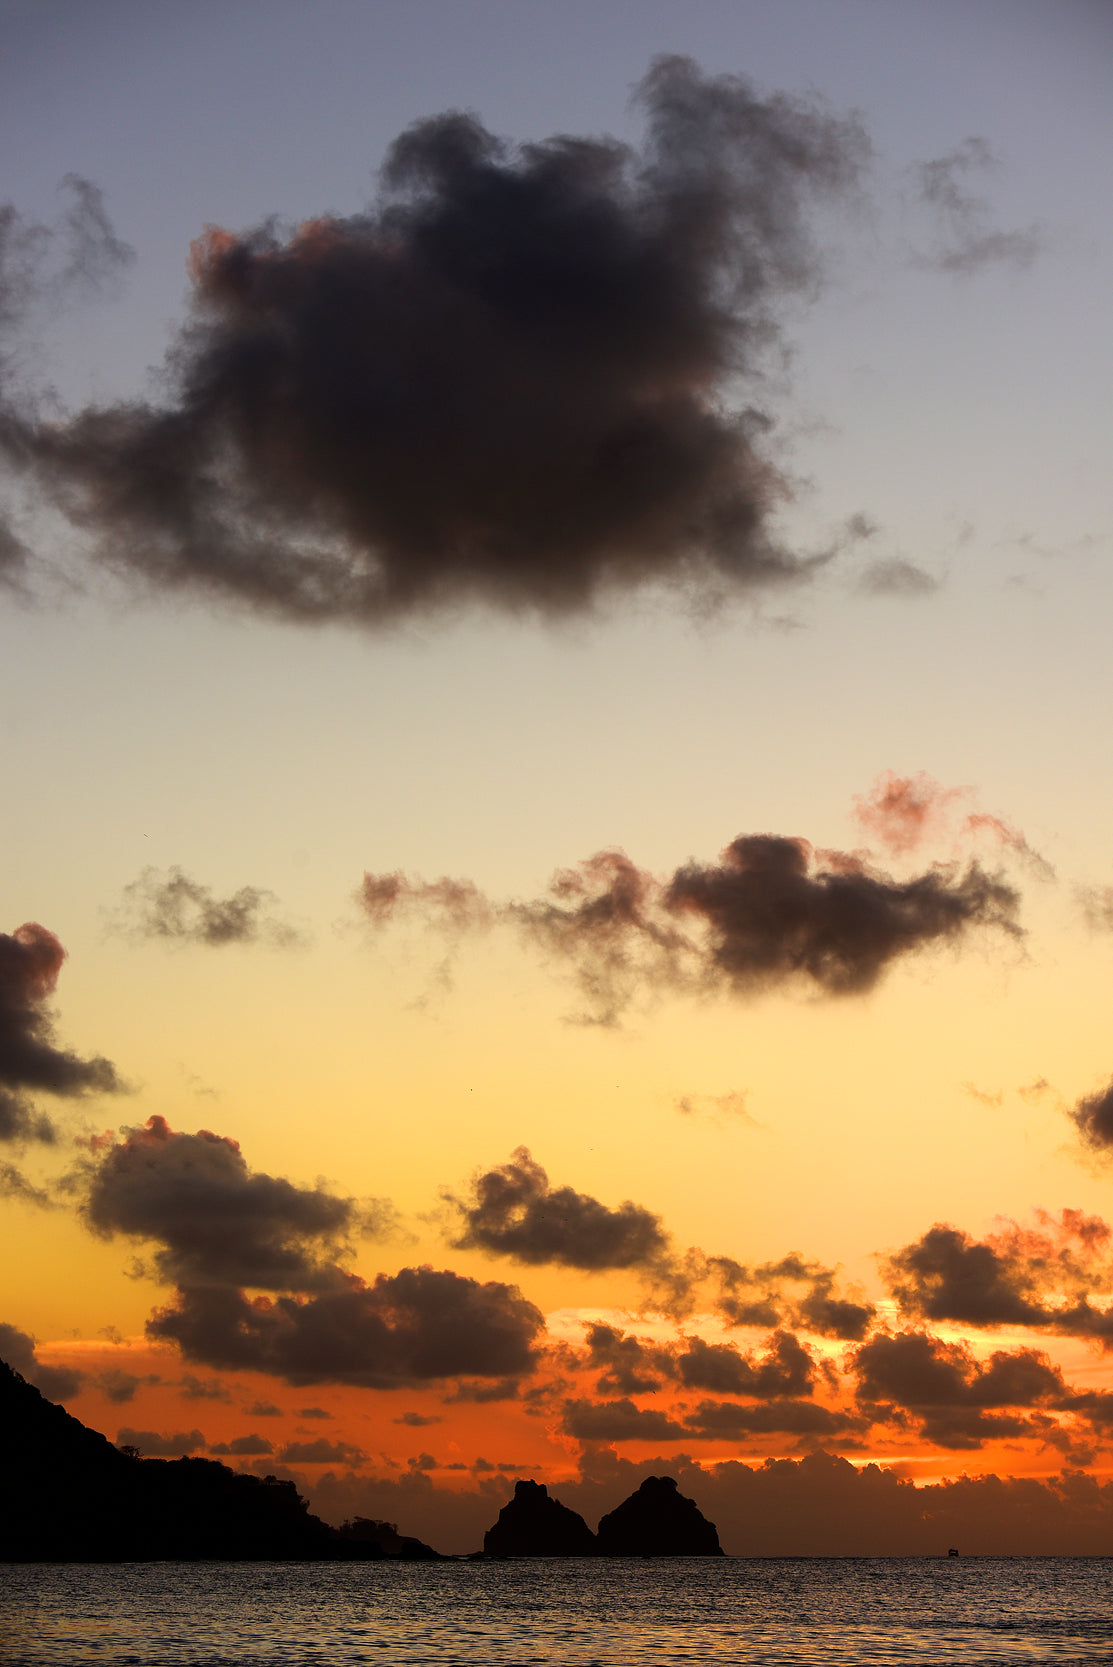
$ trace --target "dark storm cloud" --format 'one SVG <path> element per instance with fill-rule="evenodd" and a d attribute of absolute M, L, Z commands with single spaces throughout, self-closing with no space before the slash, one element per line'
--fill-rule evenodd
<path fill-rule="evenodd" d="M 440 888 L 452 885 L 467 895 L 467 905 L 452 915 L 452 929 L 462 929 L 480 918 L 511 924 L 551 956 L 571 963 L 586 1004 L 582 1021 L 613 1026 L 633 1000 L 650 992 L 723 993 L 744 999 L 778 987 L 799 986 L 826 996 L 857 994 L 871 990 L 894 963 L 937 943 L 958 942 L 986 926 L 1018 938 L 1018 892 L 973 861 L 964 870 L 939 864 L 907 880 L 895 880 L 855 854 L 815 850 L 803 839 L 763 834 L 737 836 L 714 864 L 691 861 L 663 880 L 639 868 L 621 850 L 604 851 L 554 876 L 547 897 L 534 901 L 494 904 L 464 881 L 437 881 L 434 898 L 425 899 L 423 886 L 395 876 L 366 875 L 361 899 L 371 924 L 381 926 L 405 906 L 437 925 L 443 905 Z"/>
<path fill-rule="evenodd" d="M 1107 1155 L 1113 1148 L 1113 1079 L 1104 1088 L 1091 1095 L 1081 1098 L 1069 1113 L 1085 1145 L 1095 1152 Z"/>
<path fill-rule="evenodd" d="M 812 204 L 852 189 L 870 152 L 860 124 L 830 115 L 814 100 L 760 96 L 740 77 L 705 77 L 689 59 L 659 58 L 636 91 L 647 129 L 642 146 L 562 135 L 516 148 L 490 134 L 473 115 L 452 111 L 412 125 L 387 152 L 378 205 L 353 218 L 324 217 L 283 233 L 272 221 L 239 236 L 211 228 L 194 248 L 195 308 L 168 361 L 168 401 L 88 409 L 66 423 L 9 424 L 8 452 L 25 456 L 73 519 L 91 530 L 104 562 L 161 590 L 191 589 L 291 619 L 377 621 L 465 599 L 550 613 L 588 607 L 597 596 L 663 578 L 710 599 L 809 570 L 773 543 L 769 512 L 790 490 L 762 447 L 770 418 L 745 404 L 778 334 L 782 302 L 814 287 L 818 265 L 808 223 Z"/>
<path fill-rule="evenodd" d="M 35 1338 L 10 1324 L 0 1322 L 0 1358 L 20 1374 L 49 1400 L 57 1402 L 65 1401 L 79 1392 L 85 1381 L 85 1374 L 78 1370 L 62 1366 L 51 1366 L 37 1359 Z"/>
<path fill-rule="evenodd" d="M 276 947 L 290 947 L 303 941 L 297 930 L 273 915 L 270 907 L 276 900 L 273 893 L 246 885 L 227 898 L 218 898 L 213 891 L 174 866 L 165 875 L 150 866 L 124 890 L 124 901 L 113 922 L 116 929 L 129 937 L 198 943 L 212 948 L 233 943 L 262 943 Z"/>
<path fill-rule="evenodd" d="M 448 1271 L 407 1267 L 394 1276 L 380 1275 L 370 1286 L 350 1276 L 343 1287 L 303 1301 L 290 1297 L 251 1300 L 232 1288 L 208 1287 L 182 1290 L 175 1305 L 157 1312 L 146 1326 L 151 1338 L 175 1342 L 188 1360 L 220 1369 L 265 1371 L 297 1385 L 331 1381 L 369 1388 L 405 1387 L 458 1376 L 501 1379 L 521 1376 L 534 1364 L 534 1345 L 543 1329 L 543 1315 L 513 1287 L 493 1282 L 481 1284 Z"/>
<path fill-rule="evenodd" d="M 1044 243 L 1038 227 L 1004 231 L 993 226 L 989 202 L 969 189 L 970 180 L 1000 165 L 984 137 L 970 137 L 949 154 L 915 166 L 911 171 L 915 191 L 920 203 L 934 220 L 935 246 L 930 253 L 918 255 L 918 264 L 957 274 L 969 274 L 988 267 L 1003 265 L 1023 270 L 1029 267 Z"/>
<path fill-rule="evenodd" d="M 113 1066 L 105 1058 L 84 1059 L 55 1045 L 53 1024 L 48 1005 L 66 952 L 55 935 L 36 923 L 26 923 L 11 935 L 0 933 L 0 1141 L 38 1140 L 48 1143 L 56 1138 L 52 1123 L 27 1103 L 21 1090 L 37 1090 L 68 1098 L 94 1092 L 119 1092 L 122 1086 Z"/>
<path fill-rule="evenodd" d="M 1103 1221 L 1066 1209 L 1058 1219 L 1037 1211 L 1038 1228 L 1024 1229 L 1012 1224 L 987 1240 L 977 1241 L 949 1224 L 936 1224 L 916 1241 L 883 1260 L 882 1273 L 905 1315 L 916 1318 L 960 1322 L 990 1329 L 1004 1325 L 1023 1326 L 1098 1339 L 1104 1348 L 1113 1347 L 1113 1310 L 1092 1307 L 1088 1294 L 1108 1289 L 1110 1282 L 1110 1229 Z"/>
<path fill-rule="evenodd" d="M 590 1271 L 649 1267 L 665 1254 L 668 1240 L 656 1214 L 627 1200 L 613 1209 L 567 1186 L 552 1188 L 546 1172 L 523 1146 L 516 1149 L 509 1161 L 474 1177 L 469 1198 L 461 1200 L 446 1194 L 461 1216 L 461 1231 L 452 1241 L 457 1248 L 477 1248 L 527 1264 L 557 1263 Z"/>
<path fill-rule="evenodd" d="M 144 1127 L 129 1129 L 91 1165 L 83 1211 L 86 1224 L 101 1237 L 123 1234 L 156 1242 L 155 1268 L 160 1279 L 179 1284 L 222 1284 L 274 1290 L 317 1290 L 343 1282 L 344 1276 L 336 1265 L 359 1221 L 356 1202 L 322 1190 L 298 1188 L 286 1180 L 249 1170 L 236 1141 L 202 1130 L 194 1134 L 173 1131 L 161 1116 L 152 1116 Z"/>

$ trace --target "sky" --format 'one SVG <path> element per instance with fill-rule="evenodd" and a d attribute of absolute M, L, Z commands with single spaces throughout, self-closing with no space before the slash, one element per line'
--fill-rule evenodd
<path fill-rule="evenodd" d="M 1106 997 L 1113 946 L 1112 802 L 1102 716 L 1112 592 L 1108 493 L 1110 10 L 1087 0 L 773 0 L 298 3 L 0 0 L 0 471 L 0 730 L 8 792 L 0 977 L 0 1355 L 87 1424 L 151 1456 L 193 1453 L 294 1481 L 323 1517 L 383 1516 L 447 1551 L 472 1551 L 523 1474 L 594 1521 L 649 1474 L 674 1474 L 736 1552 L 1108 1549 L 1113 1512 L 1113 1068 Z"/>

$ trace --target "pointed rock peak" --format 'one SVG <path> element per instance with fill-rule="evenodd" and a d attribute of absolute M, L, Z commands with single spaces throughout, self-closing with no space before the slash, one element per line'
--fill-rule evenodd
<path fill-rule="evenodd" d="M 484 1540 L 484 1553 L 494 1556 L 532 1556 L 593 1555 L 596 1549 L 595 1538 L 581 1516 L 549 1496 L 546 1485 L 525 1479 L 516 1482 L 514 1496 L 501 1510 L 496 1524 L 487 1531 Z"/>

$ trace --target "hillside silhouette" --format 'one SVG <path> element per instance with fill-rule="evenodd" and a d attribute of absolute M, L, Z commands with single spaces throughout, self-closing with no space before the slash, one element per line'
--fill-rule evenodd
<path fill-rule="evenodd" d="M 49 1400 L 0 1360 L 0 1472 L 5 1480 L 5 1509 L 0 1520 L 0 1561 L 95 1561 L 181 1559 L 261 1560 L 435 1558 L 437 1552 L 386 1524 L 359 1517 L 336 1530 L 311 1514 L 292 1482 L 237 1472 L 214 1460 L 201 1458 L 147 1459 L 120 1450 Z"/>

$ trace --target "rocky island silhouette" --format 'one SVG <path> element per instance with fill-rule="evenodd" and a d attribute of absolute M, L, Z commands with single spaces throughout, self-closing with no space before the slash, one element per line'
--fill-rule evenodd
<path fill-rule="evenodd" d="M 704 1517 L 692 1500 L 680 1495 L 673 1477 L 647 1477 L 636 1491 L 600 1521 L 597 1534 L 593 1534 L 582 1517 L 550 1496 L 546 1486 L 530 1480 L 518 1480 L 512 1500 L 501 1510 L 497 1523 L 484 1535 L 485 1556 L 723 1556 L 715 1526 Z"/>
<path fill-rule="evenodd" d="M 0 1561 L 307 1560 L 438 1560 L 441 1554 L 420 1540 L 399 1533 L 395 1524 L 358 1516 L 335 1528 L 313 1515 L 291 1481 L 235 1471 L 215 1460 L 200 1457 L 148 1458 L 116 1446 L 45 1397 L 10 1366 L 0 1360 L 0 1472 L 7 1480 L 5 1508 L 0 1517 Z M 581 1516 L 550 1496 L 545 1484 L 520 1479 L 476 1557 L 723 1555 L 715 1528 L 669 1477 L 648 1477 L 630 1497 L 602 1519 L 595 1535 Z"/>

